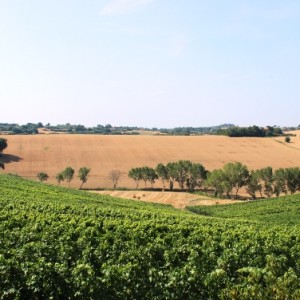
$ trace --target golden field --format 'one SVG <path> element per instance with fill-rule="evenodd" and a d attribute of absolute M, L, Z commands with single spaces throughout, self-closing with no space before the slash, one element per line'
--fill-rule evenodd
<path fill-rule="evenodd" d="M 35 179 L 38 172 L 45 172 L 49 174 L 49 183 L 55 183 L 55 175 L 68 166 L 73 167 L 76 171 L 83 166 L 91 167 L 90 178 L 83 188 L 112 188 L 112 183 L 108 175 L 111 170 L 117 169 L 123 172 L 119 185 L 121 187 L 135 188 L 134 182 L 126 176 L 129 168 L 147 165 L 154 168 L 160 162 L 165 163 L 182 159 L 201 163 L 209 170 L 222 167 L 226 162 L 239 161 L 247 165 L 250 169 L 254 169 L 269 166 L 274 168 L 300 166 L 300 134 L 298 130 L 297 136 L 291 138 L 291 144 L 284 143 L 284 137 L 274 138 L 231 138 L 223 136 L 121 136 L 86 135 L 51 134 L 45 135 L 20 135 L 2 136 L 8 140 L 8 146 L 1 159 L 7 162 L 4 173 L 14 173 L 28 178 Z M 76 176 L 70 185 L 76 188 L 80 186 L 80 181 Z M 161 187 L 159 180 L 154 187 Z M 143 187 L 142 181 L 139 186 Z"/>

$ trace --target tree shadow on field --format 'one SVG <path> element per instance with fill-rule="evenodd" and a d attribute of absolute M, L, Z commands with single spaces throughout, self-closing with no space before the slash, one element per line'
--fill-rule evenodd
<path fill-rule="evenodd" d="M 2 163 L 6 163 L 19 162 L 21 159 L 22 161 L 22 158 L 14 155 L 8 154 L 0 154 L 0 161 L 4 162 Z"/>

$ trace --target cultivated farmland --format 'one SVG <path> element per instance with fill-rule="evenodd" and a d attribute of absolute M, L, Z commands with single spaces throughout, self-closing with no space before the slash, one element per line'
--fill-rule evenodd
<path fill-rule="evenodd" d="M 127 177 L 127 173 L 130 168 L 147 165 L 154 168 L 159 162 L 164 163 L 185 159 L 201 163 L 209 170 L 222 167 L 226 162 L 239 161 L 247 165 L 251 170 L 268 166 L 275 168 L 300 166 L 300 146 L 299 131 L 296 136 L 292 138 L 290 144 L 284 143 L 284 137 L 276 138 L 232 138 L 221 136 L 117 136 L 83 135 L 54 134 L 46 135 L 27 135 L 5 136 L 8 141 L 8 147 L 5 151 L 6 173 L 15 173 L 28 178 L 36 179 L 36 174 L 40 172 L 48 173 L 50 183 L 55 183 L 55 175 L 66 167 L 71 166 L 77 171 L 80 167 L 85 166 L 91 168 L 90 176 L 85 188 L 111 187 L 112 183 L 108 175 L 111 170 L 117 169 L 124 173 L 118 186 L 131 188 L 135 187 L 134 182 Z M 70 185 L 76 188 L 80 186 L 79 178 L 75 178 Z M 156 182 L 155 187 L 160 187 L 160 183 Z"/>
<path fill-rule="evenodd" d="M 0 197 L 0 241 L 0 299 L 215 299 L 300 299 L 299 243 L 300 239 L 299 222 L 290 223 L 289 215 L 299 221 L 299 194 L 280 199 L 259 201 L 250 206 L 260 213 L 257 218 L 251 214 L 243 214 L 244 206 L 236 205 L 229 206 L 225 214 L 216 209 L 207 211 L 207 214 L 220 217 L 202 216 L 174 209 L 168 206 L 118 199 L 106 196 L 42 184 L 11 176 L 0 175 L 1 192 Z M 278 219 L 278 206 L 276 202 L 281 205 Z"/>

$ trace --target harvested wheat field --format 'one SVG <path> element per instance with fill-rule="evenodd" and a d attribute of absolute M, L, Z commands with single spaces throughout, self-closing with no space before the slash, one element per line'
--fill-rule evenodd
<path fill-rule="evenodd" d="M 113 196 L 114 197 L 129 199 L 148 202 L 156 203 L 169 204 L 176 208 L 181 209 L 185 208 L 186 206 L 205 205 L 218 205 L 242 202 L 237 200 L 221 199 L 213 199 L 200 195 L 193 194 L 182 192 L 162 192 L 152 191 L 154 192 L 148 191 L 93 191 L 96 193 Z"/>
<path fill-rule="evenodd" d="M 165 163 L 182 159 L 201 163 L 209 170 L 222 167 L 226 162 L 239 161 L 247 165 L 250 169 L 254 169 L 269 166 L 274 168 L 300 166 L 300 143 L 299 131 L 297 137 L 293 137 L 290 144 L 285 143 L 283 137 L 274 139 L 270 138 L 231 138 L 223 136 L 118 136 L 84 135 L 52 134 L 3 136 L 8 140 L 8 146 L 1 159 L 7 163 L 4 173 L 16 173 L 22 176 L 35 179 L 38 172 L 45 172 L 49 174 L 49 183 L 55 183 L 55 176 L 66 167 L 70 166 L 77 170 L 82 166 L 91 167 L 90 178 L 83 188 L 112 188 L 112 183 L 108 175 L 111 170 L 117 169 L 124 173 L 118 186 L 132 188 L 136 187 L 134 182 L 126 176 L 129 168 L 147 165 L 154 168 L 160 162 Z M 79 180 L 76 176 L 70 185 L 76 188 L 80 186 Z M 155 187 L 160 187 L 160 182 L 156 182 Z"/>

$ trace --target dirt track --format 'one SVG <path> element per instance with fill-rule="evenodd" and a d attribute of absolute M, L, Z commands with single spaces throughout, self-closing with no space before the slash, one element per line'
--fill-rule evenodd
<path fill-rule="evenodd" d="M 49 182 L 55 183 L 55 175 L 69 165 L 76 170 L 83 166 L 91 167 L 91 175 L 84 188 L 111 187 L 112 183 L 108 177 L 109 172 L 114 169 L 120 169 L 124 173 L 118 186 L 134 188 L 134 182 L 126 177 L 129 168 L 146 165 L 154 167 L 160 162 L 165 163 L 181 159 L 185 159 L 201 163 L 209 170 L 222 167 L 226 162 L 239 161 L 247 165 L 250 169 L 254 169 L 269 166 L 274 168 L 300 166 L 300 140 L 298 131 L 298 137 L 292 137 L 292 142 L 288 144 L 284 143 L 284 137 L 275 139 L 269 138 L 232 138 L 220 136 L 115 136 L 55 134 L 51 135 L 5 136 L 8 141 L 8 148 L 4 151 L 5 156 L 0 159 L 7 161 L 5 173 L 15 173 L 30 178 L 36 178 L 37 173 L 43 171 L 49 174 Z M 80 186 L 79 178 L 74 178 L 70 186 L 76 187 Z M 161 186 L 158 181 L 155 186 Z"/>

